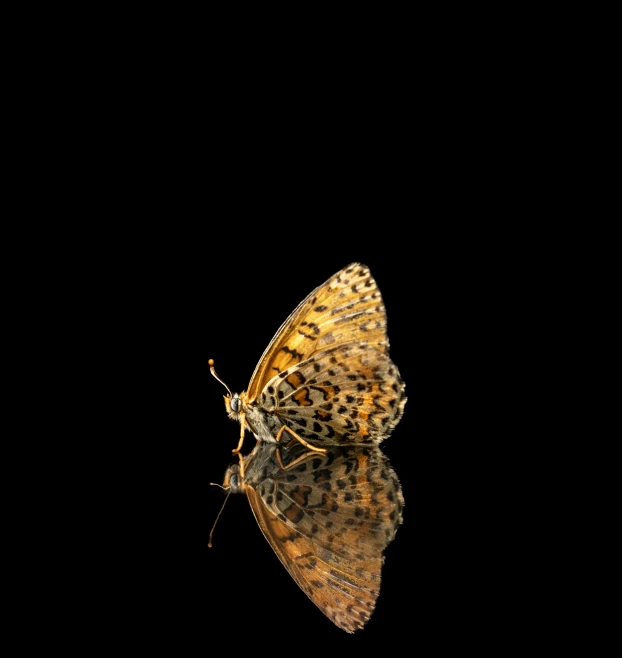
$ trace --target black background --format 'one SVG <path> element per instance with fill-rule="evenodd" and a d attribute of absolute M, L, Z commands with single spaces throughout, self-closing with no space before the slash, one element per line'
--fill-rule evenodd
<path fill-rule="evenodd" d="M 63 642 L 87 629 L 86 654 L 106 644 L 115 650 L 166 651 L 171 655 L 216 651 L 262 653 L 372 649 L 387 652 L 479 646 L 501 622 L 513 563 L 501 564 L 498 557 L 518 538 L 495 530 L 510 516 L 496 486 L 511 459 L 498 446 L 520 453 L 522 442 L 507 440 L 516 416 L 502 417 L 496 408 L 515 341 L 502 343 L 506 327 L 518 324 L 519 310 L 498 311 L 516 299 L 499 273 L 523 228 L 521 197 L 530 184 L 527 168 L 510 186 L 514 172 L 504 166 L 508 136 L 516 126 L 495 124 L 489 149 L 481 144 L 482 123 L 471 122 L 470 98 L 449 84 L 449 96 L 428 94 L 422 116 L 410 103 L 390 99 L 381 118 L 366 110 L 366 98 L 345 113 L 320 100 L 305 121 L 287 106 L 273 114 L 274 103 L 265 107 L 270 120 L 254 114 L 255 99 L 223 98 L 213 103 L 171 97 L 179 114 L 159 116 L 160 96 L 134 114 L 124 100 L 88 125 L 88 135 L 70 155 L 71 167 L 42 191 L 36 184 L 29 195 L 43 199 L 45 216 L 78 218 L 66 227 L 50 222 L 49 237 L 33 231 L 50 261 L 36 274 L 38 299 L 25 296 L 25 306 L 36 309 L 32 341 L 42 359 L 28 372 L 41 399 L 31 413 L 45 425 L 41 436 L 25 432 L 17 436 L 44 463 L 49 456 L 51 483 L 39 500 L 46 526 L 35 524 L 37 554 L 30 567 L 46 575 L 33 597 L 43 610 L 62 613 L 54 628 Z M 221 385 L 208 372 L 209 357 L 233 392 L 245 389 L 258 359 L 283 320 L 310 291 L 353 260 L 369 265 L 385 300 L 392 357 L 406 382 L 407 402 L 403 419 L 382 447 L 402 483 L 405 499 L 404 522 L 388 549 L 378 605 L 366 629 L 352 637 L 333 626 L 296 586 L 263 538 L 244 496 L 232 496 L 218 523 L 211 550 L 206 543 L 224 495 L 208 483 L 221 481 L 239 436 L 238 427 L 225 416 Z M 412 94 L 411 84 L 391 79 L 392 94 Z M 529 254 L 519 253 L 517 277 L 530 269 Z M 484 124 L 496 110 L 495 104 L 480 113 Z M 53 149 L 49 169 L 58 171 Z M 539 231 L 527 229 L 537 245 Z M 188 88 L 204 90 L 195 79 Z"/>

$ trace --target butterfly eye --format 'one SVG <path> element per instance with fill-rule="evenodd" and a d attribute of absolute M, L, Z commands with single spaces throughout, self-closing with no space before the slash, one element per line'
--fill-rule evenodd
<path fill-rule="evenodd" d="M 235 492 L 239 489 L 241 483 L 239 474 L 235 473 L 236 474 L 231 474 L 230 478 L 229 483 L 230 488 Z"/>
<path fill-rule="evenodd" d="M 240 408 L 240 400 L 236 393 L 236 395 L 231 399 L 231 408 L 233 412 L 238 412 Z"/>

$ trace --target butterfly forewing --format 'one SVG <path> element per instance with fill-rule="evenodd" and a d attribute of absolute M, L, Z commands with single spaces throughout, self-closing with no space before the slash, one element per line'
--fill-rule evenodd
<path fill-rule="evenodd" d="M 361 629 L 370 617 L 379 593 L 384 549 L 393 538 L 402 518 L 401 513 L 403 502 L 400 484 L 386 457 L 375 446 L 363 447 L 329 448 L 326 454 L 312 453 L 296 443 L 289 450 L 269 444 L 259 444 L 247 459 L 245 481 L 248 498 L 259 525 L 278 557 L 299 586 L 320 609 L 338 626 L 349 633 Z"/>
<path fill-rule="evenodd" d="M 377 286 L 367 267 L 357 263 L 353 263 L 336 274 L 308 295 L 282 325 L 263 354 L 251 378 L 247 392 L 247 399 L 252 402 L 275 375 L 298 365 L 315 354 L 331 347 L 352 341 L 362 340 L 382 351 L 388 349 L 385 308 Z"/>

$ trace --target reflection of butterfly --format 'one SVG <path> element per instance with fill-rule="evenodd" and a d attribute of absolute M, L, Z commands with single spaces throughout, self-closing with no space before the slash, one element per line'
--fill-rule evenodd
<path fill-rule="evenodd" d="M 225 405 L 230 417 L 241 422 L 240 442 L 235 452 L 241 450 L 245 429 L 249 429 L 259 441 L 274 443 L 294 437 L 314 446 L 353 444 L 377 444 L 387 437 L 401 418 L 406 399 L 403 382 L 396 367 L 389 358 L 385 308 L 375 281 L 366 266 L 354 263 L 339 272 L 312 292 L 293 312 L 274 336 L 255 369 L 246 392 L 225 396 Z"/>
<path fill-rule="evenodd" d="M 326 453 L 311 451 L 292 439 L 286 448 L 259 441 L 253 452 L 243 460 L 242 477 L 240 464 L 231 465 L 225 476 L 224 487 L 234 493 L 245 492 L 262 532 L 283 564 L 299 586 L 309 597 L 337 626 L 350 633 L 363 628 L 374 608 L 379 591 L 384 549 L 393 538 L 402 518 L 403 499 L 399 482 L 387 459 L 376 446 L 328 447 Z"/>
<path fill-rule="evenodd" d="M 353 262 L 312 292 L 293 312 L 277 332 L 256 367 L 245 393 L 224 396 L 228 416 L 240 422 L 240 439 L 236 450 L 240 462 L 228 469 L 223 486 L 231 492 L 245 491 L 260 527 L 272 547 L 297 583 L 336 625 L 350 633 L 361 628 L 368 619 L 378 596 L 383 550 L 392 539 L 401 520 L 402 495 L 399 482 L 377 445 L 389 435 L 401 418 L 406 400 L 403 381 L 389 356 L 385 308 L 375 281 L 366 266 Z M 251 454 L 244 458 L 240 452 L 247 428 L 259 442 Z"/>

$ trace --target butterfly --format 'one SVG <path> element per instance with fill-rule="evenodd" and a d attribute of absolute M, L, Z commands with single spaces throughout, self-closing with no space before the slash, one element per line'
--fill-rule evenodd
<path fill-rule="evenodd" d="M 298 585 L 335 624 L 351 633 L 365 625 L 378 597 L 383 550 L 392 539 L 400 522 L 403 499 L 398 479 L 377 446 L 391 433 L 401 419 L 406 401 L 405 384 L 390 357 L 385 306 L 376 283 L 365 264 L 351 263 L 310 293 L 281 325 L 256 366 L 246 392 L 232 394 L 226 385 L 225 408 L 230 418 L 240 423 L 240 439 L 234 451 L 240 461 L 229 468 L 222 487 L 231 493 L 245 492 L 258 522 L 269 543 Z M 252 432 L 258 444 L 246 458 L 241 454 L 246 430 Z M 210 360 L 211 373 L 220 381 Z"/>
<path fill-rule="evenodd" d="M 224 395 L 225 405 L 229 417 L 239 422 L 241 431 L 236 453 L 242 449 L 245 430 L 249 430 L 258 440 L 273 443 L 293 437 L 308 446 L 355 444 L 378 444 L 388 436 L 401 418 L 406 400 L 404 384 L 397 368 L 390 359 L 385 306 L 375 281 L 366 266 L 353 262 L 309 294 L 290 315 L 274 336 L 257 365 L 246 392 Z M 211 359 L 212 374 L 216 375 Z"/>

